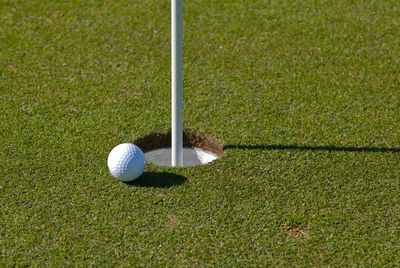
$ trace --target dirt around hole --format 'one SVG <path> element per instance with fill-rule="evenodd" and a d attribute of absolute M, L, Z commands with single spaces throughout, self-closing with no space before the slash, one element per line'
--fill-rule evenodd
<path fill-rule="evenodd" d="M 219 141 L 206 135 L 202 134 L 190 129 L 185 129 L 183 133 L 183 139 L 184 147 L 196 147 L 213 153 L 220 157 L 224 156 L 223 155 L 223 144 Z M 151 151 L 156 149 L 165 148 L 171 148 L 171 133 L 170 131 L 166 133 L 153 133 L 135 140 L 134 143 L 138 146 L 145 152 Z"/>

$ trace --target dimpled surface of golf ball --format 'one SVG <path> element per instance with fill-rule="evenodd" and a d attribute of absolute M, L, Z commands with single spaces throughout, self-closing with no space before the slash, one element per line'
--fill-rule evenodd
<path fill-rule="evenodd" d="M 145 165 L 145 161 L 144 154 L 141 149 L 137 146 L 133 144 L 128 143 L 124 143 L 118 145 L 112 149 L 108 157 L 108 162 L 107 160 L 109 170 L 112 176 L 122 181 L 127 182 L 135 180 L 143 174 Z"/>

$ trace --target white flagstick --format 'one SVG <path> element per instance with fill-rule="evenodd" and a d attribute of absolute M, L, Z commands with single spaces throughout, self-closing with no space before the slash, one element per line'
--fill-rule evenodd
<path fill-rule="evenodd" d="M 172 166 L 183 166 L 183 109 L 182 105 L 183 93 L 182 68 L 182 30 L 183 26 L 182 17 L 182 0 L 172 0 L 171 9 L 171 63 L 172 71 L 171 69 L 172 77 L 172 122 L 171 145 L 172 153 L 171 157 L 172 161 Z"/>

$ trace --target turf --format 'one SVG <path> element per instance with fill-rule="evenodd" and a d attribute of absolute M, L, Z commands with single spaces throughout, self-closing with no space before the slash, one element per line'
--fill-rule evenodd
<path fill-rule="evenodd" d="M 225 156 L 209 165 L 181 169 L 147 166 L 145 175 L 135 184 L 124 184 L 110 177 L 106 164 L 107 154 L 116 144 L 133 141 L 150 133 L 168 131 L 170 124 L 170 40 L 169 1 L 0 1 L 0 203 L 0 266 L 270 266 L 398 266 L 400 258 L 400 39 L 400 5 L 398 1 L 289 1 L 269 0 L 224 1 L 210 0 L 185 1 L 184 13 L 185 27 L 184 40 L 185 126 L 219 139 L 225 144 Z"/>

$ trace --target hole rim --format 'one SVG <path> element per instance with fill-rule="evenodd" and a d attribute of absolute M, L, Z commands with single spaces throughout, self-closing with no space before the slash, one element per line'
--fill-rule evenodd
<path fill-rule="evenodd" d="M 194 148 L 196 147 L 214 154 L 220 158 L 224 155 L 224 147 L 223 143 L 219 140 L 192 129 L 186 128 L 183 132 L 183 147 L 188 148 Z M 137 138 L 133 143 L 140 147 L 144 153 L 159 149 L 167 148 L 171 148 L 171 130 L 163 133 L 151 133 L 143 137 Z"/>

